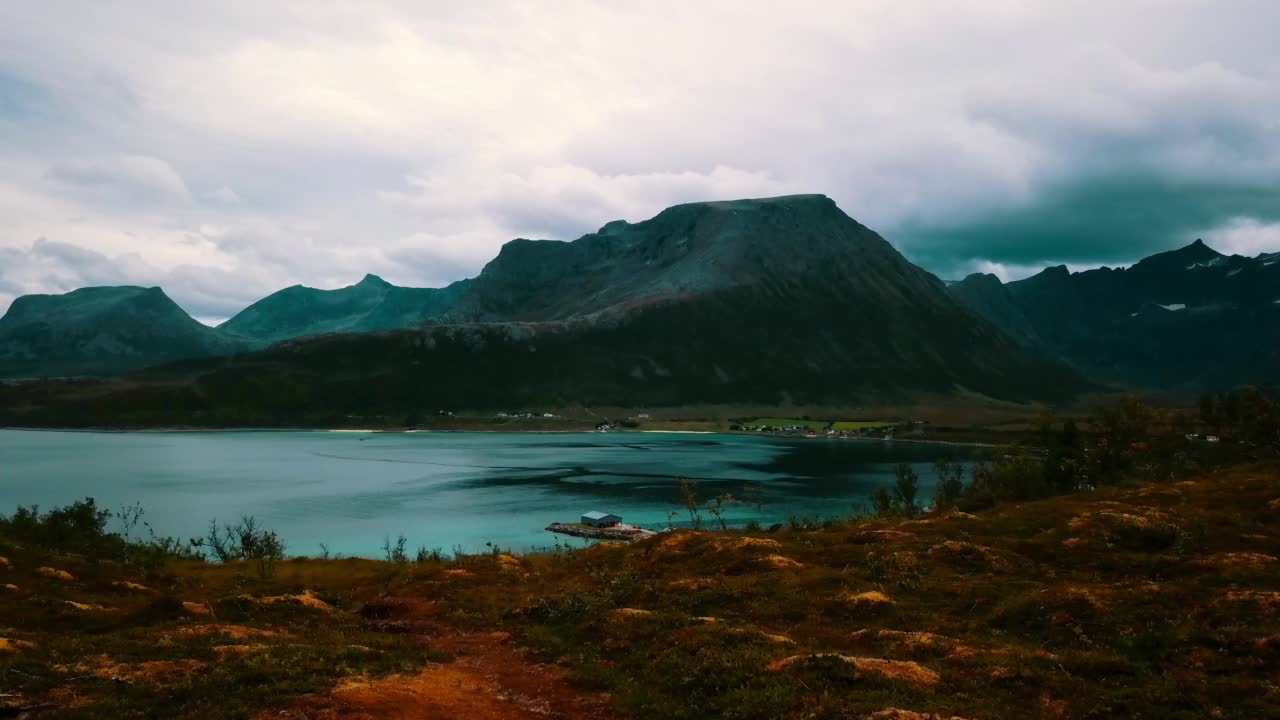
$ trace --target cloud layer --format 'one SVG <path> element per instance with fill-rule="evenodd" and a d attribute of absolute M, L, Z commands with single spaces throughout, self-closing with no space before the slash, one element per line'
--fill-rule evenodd
<path fill-rule="evenodd" d="M 1244 253 L 1280 249 L 1280 56 L 1270 29 L 1280 25 L 1280 6 L 1263 0 L 1142 0 L 1056 4 L 999 0 L 968 2 L 807 2 L 769 8 L 729 2 L 651 2 L 477 3 L 224 1 L 195 9 L 157 0 L 105 4 L 51 1 L 0 4 L 0 307 L 18 293 L 62 291 L 97 283 L 160 284 L 197 317 L 224 318 L 262 295 L 293 283 L 336 288 L 373 272 L 401 284 L 438 285 L 476 272 L 503 242 L 517 236 L 572 238 L 619 217 L 635 221 L 681 201 L 822 192 L 941 276 L 992 268 L 1018 275 L 1042 263 L 1117 264 L 1203 236 Z"/>

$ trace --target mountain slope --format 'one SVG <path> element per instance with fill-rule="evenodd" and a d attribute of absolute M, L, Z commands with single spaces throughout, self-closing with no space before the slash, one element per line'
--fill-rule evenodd
<path fill-rule="evenodd" d="M 936 278 L 902 258 L 887 242 L 840 211 L 833 201 L 823 195 L 799 195 L 752 200 L 692 203 L 671 207 L 649 220 L 633 224 L 618 220 L 573 242 L 517 240 L 508 243 L 471 284 L 448 316 L 454 321 L 530 321 L 560 320 L 746 286 L 758 297 L 797 298 L 841 284 L 859 300 L 892 306 L 953 307 Z"/>
<path fill-rule="evenodd" d="M 442 289 L 401 287 L 392 285 L 374 275 L 367 275 L 359 284 L 335 290 L 320 290 L 297 285 L 279 291 L 255 303 L 221 325 L 221 329 L 267 343 L 307 335 L 336 332 L 360 332 L 409 327 L 440 314 L 448 309 L 459 291 L 466 285 L 465 281 Z"/>
<path fill-rule="evenodd" d="M 62 295 L 30 295 L 17 298 L 0 321 L 0 377 L 83 375 L 104 375 L 127 371 L 162 362 L 186 358 L 228 354 L 250 349 L 252 343 L 244 338 L 200 324 L 175 304 L 160 288 L 122 287 L 88 287 Z"/>
<path fill-rule="evenodd" d="M 473 281 L 461 288 L 454 304 L 430 325 L 408 330 L 299 338 L 247 356 L 155 369 L 134 379 L 155 385 L 112 400 L 116 408 L 128 407 L 137 422 L 297 423 L 303 417 L 322 423 L 347 414 L 411 413 L 424 408 L 493 409 L 527 406 L 607 405 L 625 407 L 705 403 L 828 404 L 973 393 L 1005 399 L 1064 399 L 1092 387 L 1073 372 L 1025 348 L 957 302 L 938 278 L 908 262 L 877 234 L 848 217 L 824 196 L 680 205 L 636 225 L 615 223 L 573 242 L 513 240 Z M 174 381 L 195 376 L 191 385 Z"/>
<path fill-rule="evenodd" d="M 1148 257 L 1126 269 L 1101 268 L 1072 274 L 1063 266 L 1049 268 L 1031 278 L 1002 285 L 992 276 L 973 275 L 949 287 L 953 295 L 1028 347 L 1060 357 L 1088 375 L 1107 381 L 1186 391 L 1215 390 L 1250 382 L 1269 383 L 1280 380 L 1280 261 L 1270 254 L 1252 258 L 1222 255 L 1198 240 L 1186 247 Z"/>

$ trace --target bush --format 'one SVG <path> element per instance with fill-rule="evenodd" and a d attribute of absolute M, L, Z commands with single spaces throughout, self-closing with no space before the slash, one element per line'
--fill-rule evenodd
<path fill-rule="evenodd" d="M 140 506 L 125 507 L 118 513 L 99 508 L 91 496 L 67 506 L 53 509 L 41 515 L 37 506 L 19 507 L 11 517 L 0 516 L 0 535 L 24 544 L 50 551 L 77 554 L 92 560 L 116 560 L 149 576 L 159 569 L 167 560 L 176 557 L 193 558 L 198 556 L 188 544 L 174 538 L 156 535 L 144 518 L 144 513 Z M 113 518 L 117 520 L 120 532 L 108 531 L 108 525 Z M 134 537 L 139 528 L 145 530 L 145 537 Z"/>
<path fill-rule="evenodd" d="M 938 477 L 933 502 L 934 510 L 941 511 L 955 508 L 965 489 L 963 478 L 965 473 L 965 468 L 963 464 L 958 462 L 953 463 L 941 460 L 935 463 L 935 473 Z"/>
<path fill-rule="evenodd" d="M 106 531 L 107 524 L 112 515 L 109 510 L 99 509 L 93 497 L 87 497 L 68 506 L 54 509 L 41 516 L 38 506 L 19 507 L 11 517 L 0 519 L 0 532 L 20 542 L 52 550 L 77 553 L 92 558 L 119 557 L 124 543 L 123 538 Z"/>
<path fill-rule="evenodd" d="M 283 559 L 286 545 L 276 532 L 258 526 L 256 519 L 252 516 L 243 516 L 240 522 L 234 526 L 229 524 L 219 525 L 215 519 L 211 520 L 205 538 L 190 540 L 191 547 L 206 551 L 219 561 L 224 563 L 242 560 L 253 561 L 261 578 L 273 577 L 276 563 Z"/>
<path fill-rule="evenodd" d="M 1023 501 L 1047 497 L 1057 493 L 1047 478 L 1044 459 L 1031 455 L 1008 455 L 989 462 L 976 464 L 972 470 L 973 481 L 965 492 L 963 504 L 969 508 L 986 507 L 1003 501 Z"/>

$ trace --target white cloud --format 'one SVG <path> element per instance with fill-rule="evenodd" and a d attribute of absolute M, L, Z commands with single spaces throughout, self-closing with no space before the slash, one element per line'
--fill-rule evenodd
<path fill-rule="evenodd" d="M 153 157 L 124 154 L 87 159 L 74 159 L 51 166 L 49 176 L 60 189 L 69 194 L 92 203 L 99 202 L 148 205 L 160 205 L 190 202 L 191 196 L 184 181 L 167 162 Z"/>
<path fill-rule="evenodd" d="M 480 4 L 378 0 L 359 3 L 233 0 L 198 6 L 155 0 L 108 4 L 52 1 L 0 4 L 0 99 L 0 153 L 0 249 L 28 256 L 38 238 L 92 250 L 113 264 L 138 257 L 155 271 L 126 274 L 185 284 L 166 288 L 199 315 L 220 316 L 249 298 L 295 282 L 334 288 L 372 271 L 404 284 L 441 284 L 472 273 L 514 236 L 572 237 L 618 217 L 637 221 L 679 201 L 825 191 L 853 216 L 893 238 L 895 226 L 981 215 L 997 207 L 1031 201 L 1048 186 L 1121 169 L 1174 177 L 1257 183 L 1280 179 L 1280 56 L 1270 29 L 1280 23 L 1280 8 L 1242 0 L 1146 0 L 1049 4 L 1009 0 L 961 2 L 803 2 L 789 9 L 724 1 L 632 3 L 572 0 L 550 9 L 513 0 Z M 0 268 L 5 288 L 57 289 L 75 277 L 45 258 Z M 1007 275 L 1024 271 L 997 256 Z"/>
<path fill-rule="evenodd" d="M 242 198 L 233 190 L 225 185 L 208 194 L 209 199 L 221 203 L 230 205 L 241 204 Z"/>
<path fill-rule="evenodd" d="M 1210 230 L 1203 235 L 1206 243 L 1220 252 L 1230 255 L 1235 254 L 1252 257 L 1262 253 L 1280 252 L 1280 222 L 1266 222 L 1253 218 L 1242 217 L 1233 219 L 1224 226 Z"/>

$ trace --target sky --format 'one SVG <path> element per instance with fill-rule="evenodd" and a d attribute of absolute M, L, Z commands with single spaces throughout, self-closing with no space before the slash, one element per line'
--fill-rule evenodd
<path fill-rule="evenodd" d="M 892 2 L 596 2 L 229 0 L 209 3 L 0 0 L 0 311 L 17 295 L 105 284 L 160 285 L 192 315 L 212 323 L 287 285 L 340 288 L 372 272 L 400 285 L 437 286 L 477 273 L 505 241 L 518 237 L 572 239 L 618 218 L 638 222 L 677 202 L 819 192 L 885 237 L 908 257 L 946 279 L 981 270 L 1014 280 L 1049 264 L 1116 266 L 1202 238 L 1221 251 L 1251 255 L 1280 249 L 1280 5 L 1271 0 L 1076 0 L 1068 4 L 1007 0 L 896 0 Z"/>

